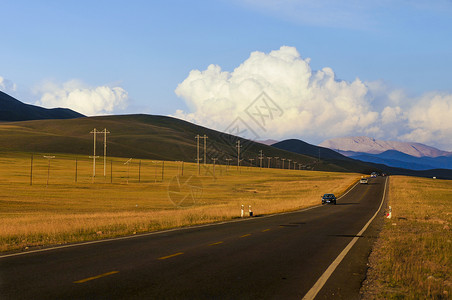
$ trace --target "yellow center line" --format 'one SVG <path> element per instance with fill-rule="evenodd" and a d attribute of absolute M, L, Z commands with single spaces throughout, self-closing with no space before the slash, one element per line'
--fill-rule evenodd
<path fill-rule="evenodd" d="M 223 241 L 218 241 L 220 242 L 216 242 L 208 245 L 211 246 L 218 245 L 223 243 Z"/>
<path fill-rule="evenodd" d="M 170 255 L 158 258 L 160 260 L 162 260 L 170 258 L 184 254 L 183 252 L 178 252 L 180 253 L 177 253 Z"/>
<path fill-rule="evenodd" d="M 242 238 L 247 237 L 252 235 L 250 234 L 246 234 L 244 235 L 243 235 L 239 238 Z"/>
<path fill-rule="evenodd" d="M 114 271 L 106 273 L 91 277 L 76 281 L 72 282 L 77 284 L 82 283 L 93 280 L 104 277 L 115 274 L 119 273 L 119 271 Z"/>
<path fill-rule="evenodd" d="M 266 230 L 262 230 L 262 232 L 266 232 L 272 230 L 270 229 L 264 229 Z"/>

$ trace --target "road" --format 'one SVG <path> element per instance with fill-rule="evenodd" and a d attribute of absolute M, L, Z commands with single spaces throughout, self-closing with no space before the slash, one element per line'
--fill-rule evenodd
<path fill-rule="evenodd" d="M 316 299 L 342 298 L 347 299 L 357 298 L 360 285 L 365 275 L 367 258 L 378 227 L 373 224 L 356 239 L 356 236 L 377 211 L 383 198 L 385 179 L 380 177 L 369 180 L 369 185 L 359 184 L 339 200 L 337 205 L 326 205 L 291 213 L 253 218 L 234 222 L 169 231 L 49 250 L 21 255 L 0 257 L 0 299 L 9 299 L 299 299 L 303 298 L 346 246 L 355 238 L 356 243 L 318 293 Z"/>

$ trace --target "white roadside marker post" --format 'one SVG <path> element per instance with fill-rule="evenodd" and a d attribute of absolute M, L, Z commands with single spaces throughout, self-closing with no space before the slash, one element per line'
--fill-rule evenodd
<path fill-rule="evenodd" d="M 244 214 L 244 205 L 241 205 L 241 218 L 243 218 Z"/>
<path fill-rule="evenodd" d="M 251 205 L 249 205 L 249 216 L 252 217 L 253 217 L 253 213 L 251 207 Z"/>
<path fill-rule="evenodd" d="M 389 206 L 389 211 L 386 217 L 389 219 L 393 218 L 392 217 L 392 208 L 393 207 Z"/>

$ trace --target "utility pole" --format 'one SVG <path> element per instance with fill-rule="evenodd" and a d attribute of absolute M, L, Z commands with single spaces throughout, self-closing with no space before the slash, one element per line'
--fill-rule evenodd
<path fill-rule="evenodd" d="M 202 137 L 204 140 L 204 164 L 205 166 L 207 162 L 207 158 L 206 154 L 207 156 L 206 145 L 206 141 L 208 137 L 205 135 Z"/>
<path fill-rule="evenodd" d="M 227 162 L 226 173 L 228 170 L 230 165 L 230 161 L 233 160 L 231 158 L 227 158 L 225 159 Z"/>
<path fill-rule="evenodd" d="M 90 156 L 88 157 L 93 159 L 93 170 L 92 183 L 94 183 L 95 175 L 95 162 L 96 158 L 99 158 L 99 156 Z"/>
<path fill-rule="evenodd" d="M 199 139 L 201 138 L 199 134 L 195 137 L 197 140 L 197 157 L 196 162 L 197 160 L 198 173 L 198 177 L 200 174 L 200 162 L 199 153 L 200 155 L 199 146 Z"/>
<path fill-rule="evenodd" d="M 93 147 L 94 147 L 93 152 L 93 156 L 90 156 L 90 158 L 93 158 L 93 182 L 94 180 L 96 168 L 95 166 L 96 164 L 96 134 L 99 133 L 95 127 L 94 130 L 89 133 L 92 133 L 94 138 Z"/>
<path fill-rule="evenodd" d="M 250 163 L 250 166 L 253 167 L 253 163 L 254 159 L 252 158 L 249 159 Z"/>
<path fill-rule="evenodd" d="M 283 158 L 281 159 L 282 161 L 282 169 L 284 169 L 284 161 L 287 159 Z"/>
<path fill-rule="evenodd" d="M 237 140 L 237 145 L 236 143 L 237 151 L 237 170 L 239 170 L 240 162 L 240 149 L 242 146 L 240 144 L 240 140 Z"/>
<path fill-rule="evenodd" d="M 55 158 L 55 156 L 43 156 L 43 157 L 48 159 L 48 171 L 47 178 L 46 187 L 48 186 L 49 182 L 50 166 L 50 160 Z"/>
<path fill-rule="evenodd" d="M 262 168 L 263 153 L 262 149 L 261 151 L 260 149 L 259 154 L 260 152 L 259 156 L 260 164 L 260 168 Z"/>
<path fill-rule="evenodd" d="M 268 168 L 270 168 L 270 164 L 272 157 L 267 157 L 268 161 Z"/>
<path fill-rule="evenodd" d="M 107 134 L 111 133 L 105 128 L 101 133 L 104 133 L 104 177 L 106 177 L 106 159 L 107 143 Z"/>

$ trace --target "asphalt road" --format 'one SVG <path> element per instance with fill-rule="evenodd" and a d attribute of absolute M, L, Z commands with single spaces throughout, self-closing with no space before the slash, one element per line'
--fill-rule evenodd
<path fill-rule="evenodd" d="M 369 180 L 369 185 L 359 184 L 334 205 L 325 205 L 302 211 L 265 217 L 257 217 L 242 221 L 170 231 L 50 250 L 14 256 L 0 257 L 0 299 L 250 299 L 301 299 L 308 292 L 341 252 L 356 236 L 377 211 L 382 201 L 385 179 L 380 177 Z M 358 298 L 359 288 L 367 270 L 366 263 L 372 243 L 375 239 L 378 226 L 373 224 L 363 233 L 317 295 L 316 299 L 327 299 L 338 298 L 349 299 Z M 375 220 L 382 219 L 382 211 Z"/>

